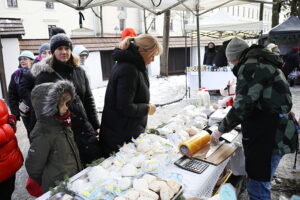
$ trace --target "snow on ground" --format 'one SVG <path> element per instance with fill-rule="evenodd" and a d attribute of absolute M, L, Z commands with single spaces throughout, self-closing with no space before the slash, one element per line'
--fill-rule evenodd
<path fill-rule="evenodd" d="M 156 77 L 150 77 L 150 103 L 153 104 L 162 104 L 182 98 L 185 94 L 186 88 L 186 76 L 184 75 L 180 75 L 178 76 L 174 76 L 158 78 Z M 92 91 L 95 99 L 96 105 L 98 111 L 102 111 L 103 110 L 105 94 L 107 82 L 106 82 L 105 86 L 97 89 L 95 89 Z"/>

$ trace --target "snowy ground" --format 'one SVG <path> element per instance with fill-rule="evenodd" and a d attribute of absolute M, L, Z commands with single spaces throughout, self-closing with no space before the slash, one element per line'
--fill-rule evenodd
<path fill-rule="evenodd" d="M 156 78 L 154 77 L 150 78 L 150 82 L 151 104 L 162 104 L 182 98 L 185 94 L 186 90 L 186 83 L 185 76 L 172 76 L 167 78 Z M 281 162 L 276 174 L 278 182 L 273 186 L 279 188 L 274 192 L 279 194 L 284 192 L 285 188 L 290 191 L 286 194 L 291 194 L 291 190 L 295 192 L 296 188 L 300 189 L 300 174 L 296 175 L 291 173 L 291 168 L 294 156 L 293 155 L 286 155 Z M 183 101 L 162 107 L 158 107 L 155 115 L 149 117 L 148 122 L 148 128 L 155 128 L 159 125 L 169 120 L 172 116 L 177 114 L 184 106 L 188 104 L 188 99 L 183 100 Z M 16 189 L 13 195 L 13 200 L 31 200 L 35 198 L 30 197 L 25 189 L 25 184 L 28 176 L 24 167 L 23 167 L 17 172 Z M 25 129 L 22 123 L 18 123 L 18 129 L 17 134 L 19 145 L 22 151 L 24 158 L 26 158 L 29 145 Z M 98 89 L 93 90 L 97 108 L 101 112 L 103 108 L 106 87 L 103 87 Z M 294 107 L 293 109 L 297 116 L 300 117 L 300 86 L 298 85 L 292 88 Z M 213 104 L 222 97 L 216 94 L 211 96 L 211 100 Z M 195 92 L 191 90 L 191 97 L 195 97 Z M 298 168 L 300 168 L 300 155 L 298 157 Z M 277 196 L 273 199 L 278 199 L 278 195 Z M 101 115 L 99 115 L 100 119 Z"/>
<path fill-rule="evenodd" d="M 185 94 L 186 90 L 186 81 L 185 76 L 180 75 L 182 76 L 173 76 L 164 78 L 160 78 L 152 77 L 150 79 L 150 103 L 153 104 L 162 104 L 182 98 Z M 96 102 L 97 108 L 97 110 L 101 111 L 103 110 L 106 87 L 102 87 L 97 89 L 93 90 L 93 94 Z"/>

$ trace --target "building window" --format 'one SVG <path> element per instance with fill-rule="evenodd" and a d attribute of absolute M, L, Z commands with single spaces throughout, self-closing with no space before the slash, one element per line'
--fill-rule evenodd
<path fill-rule="evenodd" d="M 10 7 L 18 7 L 18 3 L 17 0 L 7 0 L 7 6 Z"/>
<path fill-rule="evenodd" d="M 252 19 L 254 19 L 254 8 L 252 8 Z"/>
<path fill-rule="evenodd" d="M 119 23 L 120 31 L 123 31 L 125 27 L 125 19 L 120 19 L 119 21 L 120 25 Z"/>
<path fill-rule="evenodd" d="M 245 7 L 243 7 L 243 11 L 242 16 L 245 17 Z"/>
<path fill-rule="evenodd" d="M 239 18 L 240 14 L 240 6 L 237 6 L 237 15 Z"/>
<path fill-rule="evenodd" d="M 154 31 L 156 30 L 156 20 L 157 19 L 153 18 L 151 26 L 151 30 Z"/>
<path fill-rule="evenodd" d="M 125 7 L 118 7 L 118 11 L 125 11 Z"/>
<path fill-rule="evenodd" d="M 173 31 L 173 19 L 170 19 L 170 30 Z"/>
<path fill-rule="evenodd" d="M 250 8 L 248 8 L 248 18 L 250 18 Z"/>
<path fill-rule="evenodd" d="M 48 25 L 48 30 L 49 38 L 53 37 L 52 36 L 52 28 L 55 28 L 57 26 L 55 25 Z"/>
<path fill-rule="evenodd" d="M 45 5 L 47 9 L 54 9 L 54 3 L 52 2 L 46 2 Z"/>

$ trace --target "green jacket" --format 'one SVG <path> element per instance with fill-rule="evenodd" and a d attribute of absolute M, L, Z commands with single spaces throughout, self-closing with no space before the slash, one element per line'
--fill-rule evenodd
<path fill-rule="evenodd" d="M 70 87 L 69 83 L 61 84 L 57 87 L 53 87 L 54 83 L 45 83 L 34 88 L 32 92 L 32 101 L 36 116 L 37 116 L 37 122 L 30 135 L 32 142 L 25 162 L 25 166 L 29 176 L 36 181 L 42 186 L 43 192 L 47 192 L 51 187 L 55 187 L 56 183 L 65 179 L 66 176 L 70 177 L 82 170 L 82 167 L 78 151 L 71 128 L 72 127 L 64 126 L 63 121 L 54 118 L 52 112 L 57 112 L 57 98 L 59 98 L 59 93 L 64 92 L 67 87 Z M 52 96 L 47 93 L 51 89 L 54 91 Z M 53 108 L 54 110 L 48 109 Z"/>
<path fill-rule="evenodd" d="M 253 46 L 243 52 L 239 63 L 233 68 L 233 72 L 237 78 L 236 97 L 232 108 L 227 115 L 222 121 L 219 127 L 219 131 L 223 133 L 228 132 L 238 125 L 246 121 L 255 109 L 268 113 L 281 114 L 286 114 L 290 112 L 292 107 L 292 100 L 291 93 L 289 89 L 289 85 L 285 78 L 285 77 L 280 68 L 283 64 L 283 63 L 280 57 L 258 46 Z M 294 151 L 296 146 L 296 139 L 295 128 L 291 120 L 289 120 L 287 115 L 281 115 L 275 134 L 275 146 L 272 153 L 282 154 L 289 153 Z"/>

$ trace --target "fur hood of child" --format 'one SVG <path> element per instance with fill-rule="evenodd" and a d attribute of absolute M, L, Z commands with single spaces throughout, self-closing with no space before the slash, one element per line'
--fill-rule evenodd
<path fill-rule="evenodd" d="M 64 93 L 68 92 L 73 100 L 75 96 L 75 90 L 73 84 L 68 81 L 60 81 L 53 83 L 46 83 L 36 86 L 32 91 L 32 104 L 36 113 L 37 122 L 30 136 L 32 141 L 25 164 L 29 177 L 36 181 L 36 182 L 42 186 L 43 193 L 48 191 L 51 187 L 55 187 L 55 183 L 63 180 L 67 177 L 71 177 L 80 171 L 82 167 L 77 146 L 75 142 L 73 133 L 70 126 L 71 124 L 65 123 L 66 121 L 70 122 L 70 113 L 68 113 L 64 116 L 58 116 L 58 106 Z"/>

